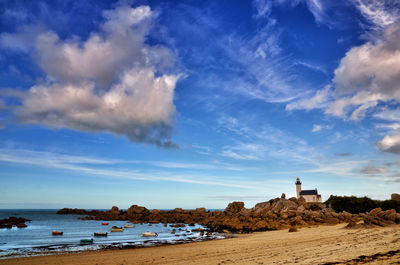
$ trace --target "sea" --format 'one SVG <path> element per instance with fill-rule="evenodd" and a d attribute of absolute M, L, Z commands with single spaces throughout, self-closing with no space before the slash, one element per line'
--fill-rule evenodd
<path fill-rule="evenodd" d="M 223 236 L 216 233 L 208 236 L 201 236 L 199 232 L 191 232 L 192 229 L 205 228 L 201 225 L 189 226 L 178 228 L 171 227 L 172 223 L 165 226 L 162 224 L 135 224 L 135 228 L 125 228 L 123 232 L 110 232 L 111 226 L 123 226 L 126 224 L 134 225 L 125 221 L 111 221 L 79 220 L 80 215 L 62 215 L 56 214 L 57 210 L 49 210 L 0 210 L 0 219 L 4 219 L 11 216 L 27 218 L 31 220 L 26 228 L 18 228 L 14 227 L 10 229 L 4 228 L 0 230 L 0 259 L 38 255 L 48 255 L 60 253 L 94 251 L 102 249 L 143 247 L 166 244 L 173 244 L 223 238 Z M 94 237 L 94 232 L 108 232 L 108 237 Z M 158 237 L 142 237 L 143 232 L 148 232 L 157 233 Z M 80 239 L 93 239 L 93 244 L 81 244 Z M 57 236 L 52 235 L 53 230 L 63 231 L 63 235 Z M 102 222 L 108 222 L 110 225 L 102 225 Z M 176 228 L 175 234 L 170 233 Z"/>

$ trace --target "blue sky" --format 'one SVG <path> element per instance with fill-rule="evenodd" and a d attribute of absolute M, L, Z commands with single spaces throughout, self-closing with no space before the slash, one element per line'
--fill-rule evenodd
<path fill-rule="evenodd" d="M 305 189 L 318 188 L 325 201 L 331 194 L 365 196 L 384 200 L 400 188 L 400 5 L 392 1 L 358 0 L 343 1 L 313 0 L 193 1 L 4 1 L 0 2 L 0 132 L 0 208 L 58 208 L 63 207 L 108 208 L 115 204 L 124 209 L 135 203 L 150 208 L 224 208 L 228 202 L 235 200 L 245 201 L 246 207 L 282 195 L 295 196 L 295 177 L 300 176 Z"/>

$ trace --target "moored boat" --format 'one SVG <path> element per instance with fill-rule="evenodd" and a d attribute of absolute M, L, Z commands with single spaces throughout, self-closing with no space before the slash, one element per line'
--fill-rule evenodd
<path fill-rule="evenodd" d="M 155 237 L 159 235 L 157 233 L 145 232 L 141 234 L 143 235 L 141 236 L 146 237 Z"/>
<path fill-rule="evenodd" d="M 133 228 L 136 226 L 132 225 L 125 224 L 124 227 L 125 228 Z"/>
<path fill-rule="evenodd" d="M 109 225 L 109 223 L 105 222 L 100 223 L 103 225 Z"/>
<path fill-rule="evenodd" d="M 114 226 L 113 226 L 110 231 L 113 232 L 123 232 L 123 228 L 122 227 Z"/>
<path fill-rule="evenodd" d="M 108 233 L 106 232 L 95 232 L 94 235 L 96 237 L 107 237 Z"/>
<path fill-rule="evenodd" d="M 82 244 L 92 244 L 93 243 L 93 239 L 81 239 L 80 242 Z"/>
<path fill-rule="evenodd" d="M 63 232 L 55 230 L 53 232 L 52 230 L 52 235 L 63 235 Z"/>

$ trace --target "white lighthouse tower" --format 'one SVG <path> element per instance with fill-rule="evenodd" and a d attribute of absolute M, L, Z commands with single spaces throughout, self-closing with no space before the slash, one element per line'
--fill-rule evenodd
<path fill-rule="evenodd" d="M 296 184 L 296 188 L 297 198 L 300 198 L 300 193 L 302 189 L 301 190 L 301 185 L 302 183 L 298 177 L 297 178 L 295 184 Z"/>

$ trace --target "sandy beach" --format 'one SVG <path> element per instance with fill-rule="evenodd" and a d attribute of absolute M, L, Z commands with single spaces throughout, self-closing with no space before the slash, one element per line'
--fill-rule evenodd
<path fill-rule="evenodd" d="M 58 264 L 104 265 L 109 264 L 117 265 L 138 264 L 366 264 L 400 264 L 400 225 L 388 227 L 365 229 L 344 229 L 345 223 L 334 226 L 321 226 L 301 229 L 297 232 L 290 233 L 286 230 L 252 233 L 254 234 L 239 235 L 234 238 L 178 245 L 174 245 L 135 249 L 111 250 L 85 253 L 42 256 L 1 260 L 0 264 L 29 264 L 38 265 L 49 264 L 53 265 Z"/>

